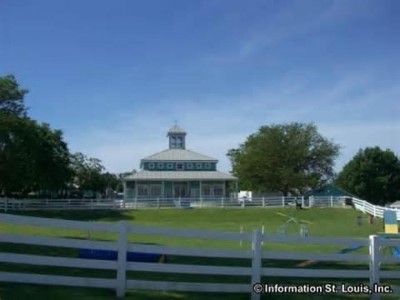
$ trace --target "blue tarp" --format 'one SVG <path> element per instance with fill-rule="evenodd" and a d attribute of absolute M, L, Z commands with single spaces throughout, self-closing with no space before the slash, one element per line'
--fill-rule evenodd
<path fill-rule="evenodd" d="M 79 249 L 79 258 L 97 259 L 102 260 L 117 260 L 118 255 L 117 251 L 105 250 L 83 249 Z M 159 254 L 148 253 L 134 252 L 127 252 L 127 261 L 144 262 L 165 262 L 166 258 L 165 255 Z"/>

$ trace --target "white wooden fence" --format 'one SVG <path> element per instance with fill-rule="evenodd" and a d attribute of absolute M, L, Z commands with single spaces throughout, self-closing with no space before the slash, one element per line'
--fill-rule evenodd
<path fill-rule="evenodd" d="M 2 243 L 21 244 L 21 250 L 24 244 L 58 247 L 113 250 L 118 252 L 118 261 L 112 261 L 41 255 L 21 254 L 1 252 L 0 263 L 8 263 L 77 268 L 82 269 L 95 269 L 116 270 L 116 278 L 95 278 L 10 272 L 0 272 L 0 282 L 12 282 L 30 284 L 58 285 L 116 289 L 117 297 L 124 297 L 127 289 L 174 291 L 249 293 L 252 299 L 259 299 L 260 294 L 253 291 L 254 285 L 261 283 L 261 293 L 271 278 L 282 277 L 280 288 L 285 288 L 285 278 L 301 278 L 302 285 L 309 278 L 339 278 L 343 281 L 350 278 L 368 282 L 372 286 L 386 279 L 400 279 L 400 271 L 381 270 L 381 264 L 398 264 L 400 260 L 381 251 L 383 247 L 400 247 L 400 239 L 386 239 L 373 235 L 368 239 L 305 237 L 293 237 L 262 234 L 259 230 L 252 233 L 241 233 L 169 229 L 132 225 L 122 221 L 118 223 L 97 223 L 0 214 L 0 223 L 68 229 L 113 232 L 119 235 L 118 241 L 102 241 L 31 235 L 0 233 L 0 250 Z M 252 243 L 252 248 L 240 250 L 227 249 L 178 247 L 137 244 L 128 243 L 128 236 L 132 234 L 159 235 L 172 237 L 210 239 L 234 241 L 246 241 Z M 126 251 L 196 257 L 249 259 L 252 267 L 227 266 L 132 262 L 126 260 Z M 239 284 L 222 283 L 154 281 L 127 278 L 127 271 L 139 271 L 163 273 L 224 275 L 229 276 L 248 276 L 248 280 Z M 306 252 L 274 251 L 265 251 L 265 247 L 274 243 L 290 243 L 298 245 L 341 245 L 345 247 L 349 245 L 369 246 L 369 254 L 312 253 Z M 342 269 L 304 268 L 277 268 L 263 267 L 262 262 L 270 260 L 285 260 L 329 262 L 341 262 L 365 264 L 365 269 L 351 269 L 351 264 Z M 394 293 L 400 293 L 400 286 L 390 286 Z M 339 292 L 346 292 L 339 287 Z"/>
<path fill-rule="evenodd" d="M 353 198 L 353 202 L 354 206 L 356 209 L 374 216 L 375 217 L 383 218 L 384 212 L 385 211 L 387 210 L 396 211 L 397 220 L 400 221 L 400 209 L 397 209 L 379 206 L 378 205 L 374 205 L 364 200 Z"/>
<path fill-rule="evenodd" d="M 227 197 L 177 198 L 144 198 L 117 200 L 115 199 L 14 199 L 0 198 L 0 211 L 6 212 L 12 210 L 71 210 L 94 209 L 121 209 L 154 208 L 206 208 L 212 207 L 219 208 L 235 207 L 239 208 L 252 207 L 286 207 L 295 205 L 295 197 L 281 197 L 252 197 L 251 201 L 240 201 L 237 199 Z M 345 207 L 345 197 L 332 197 L 310 197 L 310 199 L 298 198 L 303 207 Z"/>

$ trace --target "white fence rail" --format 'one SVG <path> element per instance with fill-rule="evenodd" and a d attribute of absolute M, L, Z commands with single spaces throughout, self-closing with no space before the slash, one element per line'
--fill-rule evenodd
<path fill-rule="evenodd" d="M 221 232 L 192 230 L 182 230 L 131 225 L 123 221 L 111 224 L 51 219 L 0 214 L 0 223 L 43 226 L 56 228 L 116 232 L 119 236 L 117 241 L 100 241 L 31 235 L 0 233 L 0 250 L 2 244 L 7 243 L 76 248 L 112 250 L 119 252 L 117 261 L 24 254 L 1 252 L 0 263 L 22 264 L 90 269 L 116 270 L 116 278 L 95 278 L 0 271 L 0 282 L 12 282 L 33 284 L 60 285 L 115 289 L 117 297 L 123 297 L 127 289 L 136 289 L 174 291 L 249 293 L 252 299 L 259 299 L 261 293 L 265 292 L 266 284 L 277 277 L 303 278 L 300 282 L 304 283 L 304 278 L 343 278 L 355 279 L 369 283 L 370 288 L 386 279 L 400 279 L 400 270 L 382 270 L 383 264 L 398 264 L 400 259 L 382 250 L 388 247 L 400 247 L 400 237 L 389 239 L 373 236 L 368 239 L 279 236 L 264 234 L 259 231 L 248 233 Z M 175 237 L 243 241 L 251 242 L 253 248 L 237 250 L 206 248 L 177 247 L 128 243 L 128 236 L 141 234 Z M 251 263 L 246 267 L 226 265 L 222 266 L 185 264 L 133 262 L 126 261 L 128 251 L 138 251 L 144 253 L 160 253 L 168 255 L 192 257 L 227 258 L 247 259 Z M 221 283 L 167 281 L 158 281 L 131 279 L 127 277 L 127 271 L 137 271 L 176 274 L 200 274 L 234 276 L 245 276 L 249 279 L 239 284 Z M 312 253 L 308 252 L 276 251 L 264 251 L 265 247 L 275 243 L 330 245 L 356 245 L 369 247 L 369 254 Z M 316 268 L 308 269 L 303 267 L 289 268 L 281 268 L 263 267 L 263 261 L 280 260 L 332 262 L 347 262 L 343 269 Z M 350 262 L 364 265 L 364 269 L 352 269 Z M 394 293 L 400 293 L 399 286 L 386 286 Z M 338 292 L 346 292 L 339 286 L 335 286 Z M 285 286 L 283 278 L 281 288 Z"/>
<path fill-rule="evenodd" d="M 202 198 L 144 198 L 117 200 L 113 199 L 14 199 L 0 198 L 0 211 L 6 212 L 12 210 L 67 210 L 100 209 L 120 209 L 153 208 L 201 208 L 214 207 L 218 208 L 235 207 L 243 208 L 248 207 L 286 207 L 295 205 L 295 197 L 252 197 L 251 201 L 241 201 L 237 199 L 226 197 L 216 197 L 208 198 L 204 197 Z M 308 199 L 299 196 L 298 201 L 305 207 L 342 207 L 346 206 L 345 197 L 311 197 Z"/>
<path fill-rule="evenodd" d="M 396 212 L 397 220 L 400 221 L 400 209 L 397 209 L 379 206 L 378 205 L 374 205 L 364 200 L 353 198 L 353 202 L 354 206 L 356 209 L 374 216 L 375 217 L 383 218 L 384 214 L 384 211 L 389 210 L 394 211 Z"/>

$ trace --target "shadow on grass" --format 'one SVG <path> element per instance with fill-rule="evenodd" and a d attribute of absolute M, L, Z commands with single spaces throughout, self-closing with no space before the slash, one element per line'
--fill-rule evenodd
<path fill-rule="evenodd" d="M 129 220 L 130 221 L 135 219 L 133 215 L 132 210 L 72 210 L 38 210 L 36 211 L 9 211 L 8 214 L 39 217 L 48 218 L 55 218 L 69 220 L 90 221 L 102 221 L 113 222 L 125 220 Z"/>

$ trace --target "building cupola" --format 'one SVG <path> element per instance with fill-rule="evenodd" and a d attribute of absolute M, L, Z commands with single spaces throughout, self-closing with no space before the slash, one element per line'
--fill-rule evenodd
<path fill-rule="evenodd" d="M 185 149 L 185 140 L 186 132 L 176 124 L 168 131 L 167 137 L 168 135 L 169 141 L 169 149 Z"/>

